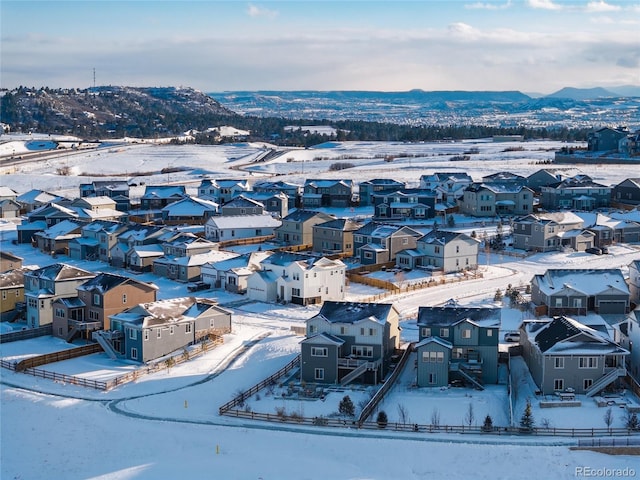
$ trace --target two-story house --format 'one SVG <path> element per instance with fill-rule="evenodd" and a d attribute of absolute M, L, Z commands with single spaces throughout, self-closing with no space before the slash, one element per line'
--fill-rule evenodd
<path fill-rule="evenodd" d="M 48 253 L 68 253 L 69 249 L 69 244 L 71 240 L 81 237 L 81 231 L 82 225 L 81 223 L 68 220 L 64 220 L 40 232 L 35 233 L 34 237 L 37 247 L 41 252 Z"/>
<path fill-rule="evenodd" d="M 272 182 L 268 181 L 264 181 L 258 182 L 253 186 L 253 191 L 257 193 L 281 193 L 285 194 L 288 200 L 288 209 L 298 208 L 301 204 L 302 188 L 303 186 L 287 182 L 281 181 Z M 284 213 L 283 217 L 287 215 Z"/>
<path fill-rule="evenodd" d="M 536 274 L 531 281 L 531 300 L 539 313 L 551 316 L 564 315 L 585 315 L 589 312 L 595 312 L 599 314 L 624 314 L 629 312 L 630 306 L 630 295 L 629 288 L 620 269 L 549 269 L 543 274 Z"/>
<path fill-rule="evenodd" d="M 561 182 L 555 185 L 541 187 L 541 198 L 540 203 L 543 208 L 550 210 L 566 209 L 590 211 L 597 208 L 609 207 L 611 199 L 611 187 L 606 186 L 595 182 L 587 175 L 577 175 Z"/>
<path fill-rule="evenodd" d="M 51 203 L 63 199 L 61 197 L 39 189 L 34 189 L 17 196 L 16 201 L 21 207 L 21 213 L 26 214 Z"/>
<path fill-rule="evenodd" d="M 21 306 L 20 310 L 24 311 L 24 303 L 25 299 L 24 294 L 24 273 L 33 269 L 28 267 L 20 267 L 6 271 L 0 273 L 0 321 L 9 321 L 15 319 L 18 312 L 18 307 Z"/>
<path fill-rule="evenodd" d="M 415 248 L 417 244 L 417 240 L 424 235 L 418 231 L 406 226 L 389 225 L 375 222 L 370 222 L 353 232 L 354 250 L 354 256 L 359 259 L 362 264 L 367 265 L 390 262 L 395 261 L 397 253 L 403 250 Z"/>
<path fill-rule="evenodd" d="M 195 297 L 181 297 L 172 299 L 140 304 L 110 317 L 111 330 L 94 332 L 93 336 L 113 358 L 121 358 L 146 363 L 176 351 L 181 350 L 206 338 L 212 334 L 219 335 L 231 332 L 232 313 L 218 305 L 215 300 Z"/>
<path fill-rule="evenodd" d="M 545 187 L 558 184 L 568 177 L 567 173 L 569 169 L 540 169 L 527 177 L 525 184 L 535 192 L 539 194 L 541 187 Z"/>
<path fill-rule="evenodd" d="M 198 196 L 200 197 L 209 198 L 219 204 L 223 204 L 228 202 L 235 197 L 251 190 L 248 181 L 245 179 L 203 179 L 198 187 Z"/>
<path fill-rule="evenodd" d="M 265 213 L 265 205 L 257 200 L 250 198 L 245 194 L 242 194 L 230 200 L 220 207 L 220 214 L 223 216 L 252 215 L 261 215 Z"/>
<path fill-rule="evenodd" d="M 555 213 L 531 214 L 514 220 L 512 227 L 513 243 L 514 248 L 530 251 L 546 252 L 560 249 L 567 241 L 563 242 L 563 238 L 567 232 L 575 230 L 582 231 L 584 220 L 580 217 L 571 212 L 559 212 Z M 588 244 L 587 240 L 583 240 L 576 245 L 576 250 L 582 251 L 594 245 Z"/>
<path fill-rule="evenodd" d="M 604 127 L 588 133 L 587 137 L 588 151 L 612 151 L 617 152 L 619 143 L 620 140 L 628 136 L 629 130 L 625 128 L 618 128 Z"/>
<path fill-rule="evenodd" d="M 22 268 L 23 264 L 23 259 L 20 257 L 12 253 L 5 250 L 0 250 L 0 272 L 5 272 L 10 270 Z"/>
<path fill-rule="evenodd" d="M 286 194 L 282 192 L 274 191 L 254 192 L 243 193 L 242 197 L 252 201 L 257 202 L 257 206 L 251 208 L 258 208 L 261 204 L 263 210 L 279 218 L 285 217 L 289 214 L 290 206 L 290 201 Z M 225 204 L 222 208 L 222 215 L 226 215 Z"/>
<path fill-rule="evenodd" d="M 383 191 L 372 194 L 372 198 L 374 207 L 374 219 L 382 221 L 389 220 L 425 219 L 435 217 L 435 211 L 436 195 L 433 191 L 420 189 L 405 189 L 394 191 Z"/>
<path fill-rule="evenodd" d="M 630 301 L 634 303 L 636 306 L 640 306 L 640 260 L 634 260 L 628 265 L 629 271 L 629 275 L 628 282 L 630 294 Z"/>
<path fill-rule="evenodd" d="M 465 189 L 464 193 L 459 205 L 461 212 L 471 216 L 484 217 L 507 215 L 526 215 L 533 211 L 534 192 L 529 188 L 517 182 L 511 182 L 507 183 L 474 183 Z"/>
<path fill-rule="evenodd" d="M 322 223 L 335 219 L 335 217 L 324 213 L 310 210 L 295 210 L 282 219 L 282 225 L 275 229 L 276 241 L 285 245 L 312 245 L 313 241 L 313 226 Z"/>
<path fill-rule="evenodd" d="M 376 384 L 382 381 L 389 370 L 389 361 L 400 345 L 399 311 L 391 304 L 325 301 L 319 313 L 306 322 L 306 337 L 301 343 L 301 356 L 300 375 L 301 381 L 326 384 L 345 384 L 358 380 L 367 384 Z"/>
<path fill-rule="evenodd" d="M 289 302 L 302 305 L 317 304 L 327 300 L 343 300 L 345 292 L 345 264 L 340 260 L 332 260 L 326 257 L 286 252 L 276 252 L 260 262 L 260 269 L 249 276 L 247 280 L 247 296 L 253 300 L 267 302 Z"/>
<path fill-rule="evenodd" d="M 625 359 L 630 353 L 610 339 L 607 333 L 587 326 L 572 318 L 561 316 L 545 321 L 523 322 L 520 335 L 523 355 L 533 378 L 542 393 L 546 395 L 561 392 L 569 391 L 590 396 L 594 395 L 626 375 Z"/>
<path fill-rule="evenodd" d="M 261 270 L 260 262 L 273 253 L 270 251 L 256 251 L 249 253 L 240 255 L 223 260 L 207 263 L 201 267 L 201 281 L 215 289 L 222 289 L 234 293 L 245 294 L 248 287 L 248 279 L 253 273 Z"/>
<path fill-rule="evenodd" d="M 155 301 L 158 287 L 153 284 L 123 276 L 107 273 L 100 273 L 77 287 L 77 297 L 57 298 L 53 303 L 53 335 L 70 341 L 77 335 L 87 339 L 91 338 L 91 332 L 98 330 L 110 330 L 109 317 L 139 303 L 151 302 Z"/>
<path fill-rule="evenodd" d="M 432 191 L 436 193 L 436 199 L 438 203 L 449 204 L 455 205 L 458 199 L 462 197 L 465 189 L 473 183 L 473 179 L 466 173 L 462 172 L 434 172 L 436 173 L 422 175 L 420 178 L 420 188 Z"/>
<path fill-rule="evenodd" d="M 211 201 L 195 197 L 187 196 L 168 205 L 161 209 L 162 222 L 168 225 L 202 225 L 208 219 L 218 214 L 219 205 Z"/>
<path fill-rule="evenodd" d="M 499 331 L 501 323 L 501 308 L 491 308 L 460 307 L 456 305 L 448 305 L 444 307 L 419 307 L 417 322 L 419 334 L 419 342 L 413 347 L 417 353 L 417 386 L 422 387 L 437 387 L 446 386 L 456 379 L 480 389 L 487 384 L 498 382 L 498 355 Z"/>
<path fill-rule="evenodd" d="M 135 246 L 147 246 L 161 243 L 171 238 L 178 236 L 180 232 L 166 228 L 146 225 L 134 224 L 128 224 L 126 230 L 118 234 L 116 243 L 111 248 L 109 252 L 110 262 L 111 265 L 118 268 L 125 268 L 130 266 L 130 257 Z"/>
<path fill-rule="evenodd" d="M 140 199 L 140 209 L 148 211 L 153 210 L 159 211 L 163 208 L 172 203 L 187 197 L 186 188 L 184 185 L 146 185 L 144 193 Z"/>
<path fill-rule="evenodd" d="M 348 179 L 339 180 L 307 179 L 303 187 L 302 202 L 304 208 L 333 207 L 348 207 L 352 205 L 353 195 L 353 181 Z"/>
<path fill-rule="evenodd" d="M 98 260 L 109 263 L 111 248 L 118 242 L 118 236 L 129 228 L 126 224 L 108 221 L 94 221 L 81 227 L 81 237 L 70 240 L 68 245 L 70 257 L 77 260 Z"/>
<path fill-rule="evenodd" d="M 612 200 L 617 203 L 630 206 L 635 206 L 640 205 L 640 178 L 627 178 L 612 188 Z"/>
<path fill-rule="evenodd" d="M 53 302 L 60 298 L 73 297 L 77 295 L 77 287 L 97 275 L 82 269 L 61 263 L 57 263 L 24 273 L 26 312 L 27 325 L 32 328 L 40 327 L 53 323 Z"/>
<path fill-rule="evenodd" d="M 337 219 L 326 222 L 317 224 L 313 226 L 313 251 L 325 254 L 345 254 L 348 256 L 353 256 L 353 232 L 362 227 L 364 223 L 351 219 Z"/>
<path fill-rule="evenodd" d="M 402 182 L 391 179 L 373 179 L 359 183 L 359 203 L 360 207 L 373 205 L 373 194 L 385 191 L 397 191 L 406 188 L 405 182 Z"/>
<path fill-rule="evenodd" d="M 409 249 L 398 252 L 396 256 L 396 264 L 401 268 L 409 270 L 419 267 L 424 267 L 436 270 L 441 270 L 445 273 L 456 272 L 463 270 L 476 269 L 478 265 L 479 241 L 464 233 L 441 231 L 433 231 L 418 239 L 414 249 Z"/>

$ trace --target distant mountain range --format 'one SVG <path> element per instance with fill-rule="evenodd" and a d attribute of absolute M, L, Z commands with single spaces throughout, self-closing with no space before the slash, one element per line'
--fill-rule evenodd
<path fill-rule="evenodd" d="M 634 86 L 621 86 L 607 89 L 600 87 L 585 89 L 566 87 L 558 91 L 547 96 L 547 98 L 567 98 L 575 100 L 591 100 L 603 98 L 626 97 L 640 97 L 640 87 Z"/>

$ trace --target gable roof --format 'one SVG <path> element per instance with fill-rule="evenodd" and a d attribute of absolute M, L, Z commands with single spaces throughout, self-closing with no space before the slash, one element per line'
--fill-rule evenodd
<path fill-rule="evenodd" d="M 304 222 L 314 217 L 318 217 L 326 220 L 330 220 L 335 219 L 335 217 L 321 212 L 301 209 L 297 209 L 284 217 L 283 221 Z"/>
<path fill-rule="evenodd" d="M 368 319 L 376 321 L 377 323 L 384 324 L 394 308 L 392 304 L 372 303 L 341 302 L 333 301 L 325 301 L 322 306 L 318 316 L 323 318 L 331 323 L 356 323 L 360 321 Z"/>
<path fill-rule="evenodd" d="M 561 317 L 554 317 L 552 321 L 537 330 L 534 335 L 534 340 L 541 352 L 548 354 L 565 354 L 569 355 L 582 354 L 608 354 L 612 353 L 625 354 L 630 353 L 607 338 L 601 333 L 573 319 L 563 316 Z"/>
<path fill-rule="evenodd" d="M 265 228 L 274 228 L 279 227 L 282 223 L 281 221 L 274 218 L 268 214 L 256 214 L 252 215 L 232 215 L 212 217 L 206 223 L 213 228 L 222 229 Z"/>
<path fill-rule="evenodd" d="M 96 274 L 76 267 L 61 263 L 56 263 L 30 272 L 28 274 L 29 276 L 43 279 L 58 281 L 75 279 L 79 278 L 91 278 Z"/>
<path fill-rule="evenodd" d="M 157 290 L 159 289 L 155 284 L 144 282 L 124 276 L 102 272 L 76 288 L 77 290 L 86 291 L 97 291 L 103 294 L 116 287 L 125 284 L 134 284 L 139 286 Z"/>
<path fill-rule="evenodd" d="M 613 289 L 623 294 L 629 294 L 629 289 L 620 269 L 549 269 L 543 274 L 538 274 L 534 276 L 533 280 L 537 285 L 538 289 L 544 294 L 548 296 L 554 295 L 567 290 L 572 290 L 587 296 L 593 296 L 607 291 Z"/>
<path fill-rule="evenodd" d="M 425 346 L 431 343 L 436 343 L 450 350 L 454 347 L 451 343 L 437 336 L 430 336 L 425 338 L 414 346 L 415 349 Z"/>
<path fill-rule="evenodd" d="M 431 307 L 421 306 L 418 311 L 417 326 L 452 326 L 462 321 L 469 320 L 478 326 L 487 328 L 494 327 L 499 327 L 501 323 L 501 308 L 469 307 L 450 306 L 438 307 Z"/>
<path fill-rule="evenodd" d="M 300 342 L 302 344 L 332 345 L 340 346 L 344 344 L 345 340 L 333 335 L 326 333 L 320 333 L 313 336 L 309 337 L 305 339 Z"/>

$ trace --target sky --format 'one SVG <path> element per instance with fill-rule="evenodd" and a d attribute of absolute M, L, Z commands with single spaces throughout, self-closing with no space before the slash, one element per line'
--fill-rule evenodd
<path fill-rule="evenodd" d="M 198 0 L 172 1 L 142 0 L 81 1 L 3 0 L 0 4 L 1 32 L 0 87 L 13 88 L 18 86 L 62 88 L 86 88 L 95 85 L 150 86 L 185 86 L 208 92 L 251 90 L 375 90 L 379 91 L 434 90 L 511 90 L 549 94 L 567 86 L 582 88 L 640 85 L 640 0 L 512 0 L 370 1 L 366 0 L 228 1 Z"/>

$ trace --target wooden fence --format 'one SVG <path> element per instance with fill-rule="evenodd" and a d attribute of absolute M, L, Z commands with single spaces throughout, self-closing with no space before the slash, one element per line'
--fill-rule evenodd
<path fill-rule="evenodd" d="M 253 237 L 247 238 L 241 238 L 230 240 L 222 241 L 218 242 L 220 250 L 222 249 L 233 246 L 247 245 L 256 244 L 269 241 L 275 239 L 275 234 L 270 235 Z"/>
<path fill-rule="evenodd" d="M 0 344 L 34 338 L 42 336 L 51 335 L 53 331 L 51 323 L 42 327 L 23 330 L 0 334 Z"/>
<path fill-rule="evenodd" d="M 262 389 L 272 384 L 293 369 L 298 367 L 300 363 L 300 355 L 297 355 L 294 359 L 277 372 L 249 389 L 241 393 L 233 399 L 219 408 L 219 415 L 225 415 L 235 407 L 244 404 L 245 400 Z"/>
<path fill-rule="evenodd" d="M 98 343 L 93 343 L 88 345 L 36 356 L 28 358 L 17 363 L 15 371 L 20 372 L 37 367 L 48 364 L 97 353 L 103 351 L 103 349 Z"/>

